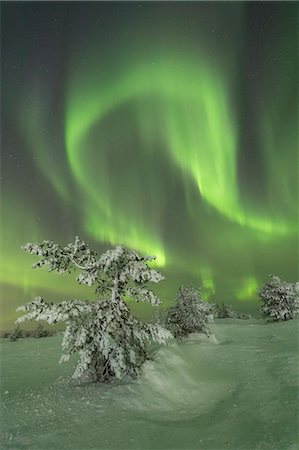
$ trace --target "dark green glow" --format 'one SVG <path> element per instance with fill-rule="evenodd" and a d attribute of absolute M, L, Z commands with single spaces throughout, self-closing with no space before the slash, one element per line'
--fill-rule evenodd
<path fill-rule="evenodd" d="M 26 295 L 31 295 L 33 290 L 37 293 L 44 289 L 50 289 L 56 293 L 79 294 L 78 289 L 73 281 L 73 277 L 68 276 L 64 277 L 58 277 L 54 280 L 53 275 L 44 270 L 38 271 L 32 269 L 31 265 L 36 262 L 36 258 L 26 254 L 21 248 L 25 241 L 24 240 L 26 236 L 30 236 L 31 240 L 38 242 L 43 240 L 43 235 L 46 228 L 45 223 L 39 223 L 34 219 L 37 215 L 33 205 L 27 204 L 19 205 L 18 209 L 15 208 L 16 202 L 16 195 L 6 194 L 2 207 L 3 216 L 2 225 L 6 232 L 5 239 L 1 238 L 1 254 L 6 256 L 0 259 L 1 282 L 5 285 L 11 285 L 21 287 Z M 88 296 L 88 290 L 84 289 L 83 286 L 79 286 L 80 295 Z"/>

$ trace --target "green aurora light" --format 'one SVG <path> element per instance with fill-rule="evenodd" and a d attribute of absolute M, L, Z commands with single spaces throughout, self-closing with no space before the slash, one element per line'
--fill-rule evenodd
<path fill-rule="evenodd" d="M 20 38 L 13 38 L 6 30 L 4 50 L 22 64 L 25 77 L 9 72 L 3 81 L 7 86 L 5 97 L 9 119 L 16 131 L 8 133 L 5 151 L 22 159 L 22 168 L 7 157 L 8 168 L 3 191 L 3 203 L 1 279 L 4 299 L 7 291 L 12 298 L 11 307 L 5 306 L 5 320 L 14 316 L 12 308 L 34 294 L 40 294 L 42 289 L 57 297 L 82 294 L 68 278 L 54 280 L 51 274 L 31 271 L 29 257 L 21 253 L 20 246 L 29 241 L 52 239 L 64 243 L 78 234 L 100 249 L 121 243 L 144 254 L 154 254 L 167 279 L 160 294 L 169 305 L 180 282 L 204 284 L 204 298 L 229 301 L 252 300 L 258 287 L 269 273 L 276 271 L 287 279 L 297 276 L 298 213 L 298 113 L 296 103 L 298 89 L 293 55 L 297 45 L 292 6 L 280 7 L 277 17 L 284 13 L 285 21 L 277 35 L 273 24 L 264 37 L 245 36 L 247 18 L 250 23 L 250 8 L 238 5 L 207 6 L 203 4 L 167 5 L 123 5 L 122 18 L 115 18 L 113 3 L 75 7 L 75 22 L 86 30 L 79 37 L 73 32 L 64 30 L 63 20 L 70 20 L 72 14 L 67 6 L 49 5 L 48 18 L 42 15 L 40 19 L 50 37 L 52 27 L 61 26 L 52 40 L 48 37 L 36 47 L 29 17 L 32 6 L 7 6 L 8 24 L 20 20 Z M 245 58 L 252 58 L 252 51 L 256 52 L 258 79 L 252 82 L 250 71 L 244 74 Z M 216 41 L 206 19 L 210 14 L 221 33 Z M 47 57 L 57 72 L 46 77 L 43 68 L 49 65 Z M 277 70 L 272 70 L 273 56 L 278 45 L 279 58 Z M 28 55 L 36 55 L 34 74 L 28 64 Z M 24 41 L 24 61 L 15 50 Z M 50 21 L 54 12 L 61 20 L 59 26 Z M 163 8 L 173 20 L 165 21 L 160 13 Z M 105 14 L 114 22 L 114 33 L 111 39 L 110 23 Z M 229 32 L 232 19 L 237 30 Z M 86 11 L 94 8 L 93 19 Z M 133 16 L 136 26 L 129 28 Z M 42 13 L 44 6 L 38 5 L 38 12 Z M 42 33 L 36 20 L 35 29 Z"/>

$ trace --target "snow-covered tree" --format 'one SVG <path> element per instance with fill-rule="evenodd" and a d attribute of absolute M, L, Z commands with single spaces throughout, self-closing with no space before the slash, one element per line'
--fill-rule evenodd
<path fill-rule="evenodd" d="M 45 329 L 42 324 L 39 323 L 33 333 L 32 336 L 36 338 L 41 338 L 46 337 L 53 336 L 54 332 L 51 330 Z"/>
<path fill-rule="evenodd" d="M 132 315 L 124 299 L 133 297 L 136 301 L 149 302 L 154 305 L 160 304 L 159 298 L 147 286 L 148 281 L 156 283 L 162 280 L 163 276 L 157 271 L 149 267 L 148 263 L 156 257 L 141 257 L 134 251 L 118 246 L 112 250 L 108 250 L 99 257 L 82 241 L 78 237 L 64 248 L 50 241 L 45 241 L 41 244 L 27 244 L 23 248 L 30 253 L 39 256 L 39 261 L 32 267 L 40 267 L 47 266 L 49 271 L 55 271 L 60 274 L 80 270 L 76 280 L 81 284 L 95 287 L 99 297 L 99 301 L 64 301 L 58 304 L 48 303 L 38 296 L 31 302 L 17 308 L 17 311 L 24 311 L 25 315 L 19 318 L 16 322 L 21 322 L 25 320 L 44 320 L 51 324 L 63 321 L 66 325 L 62 346 L 65 352 L 62 356 L 61 361 L 67 361 L 72 353 L 79 353 L 79 359 L 73 377 L 86 377 L 94 381 L 109 381 L 115 378 L 120 379 L 127 375 L 135 377 L 140 374 L 142 365 L 150 356 L 147 345 L 152 341 L 165 344 L 171 333 L 159 325 L 147 324 L 140 321 Z"/>
<path fill-rule="evenodd" d="M 237 313 L 233 310 L 232 306 L 223 302 L 220 304 L 215 304 L 215 318 L 236 318 L 238 317 Z"/>
<path fill-rule="evenodd" d="M 224 318 L 235 318 L 245 320 L 247 320 L 251 318 L 250 314 L 234 311 L 232 306 L 223 302 L 220 304 L 215 304 L 214 307 L 214 317 L 223 319 Z"/>
<path fill-rule="evenodd" d="M 244 320 L 248 320 L 251 319 L 251 315 L 249 313 L 243 312 L 244 313 L 240 312 L 237 317 L 240 319 Z"/>
<path fill-rule="evenodd" d="M 178 291 L 176 297 L 176 304 L 166 311 L 164 324 L 167 329 L 169 329 L 176 339 L 181 339 L 187 336 L 191 333 L 204 333 L 209 336 L 211 333 L 211 326 L 213 323 L 213 307 L 210 303 L 205 302 L 200 299 L 200 290 L 190 286 L 181 286 Z"/>
<path fill-rule="evenodd" d="M 299 283 L 289 283 L 282 280 L 277 275 L 270 275 L 270 279 L 258 292 L 260 298 L 262 302 L 260 309 L 268 321 L 280 321 L 292 319 L 299 314 Z"/>

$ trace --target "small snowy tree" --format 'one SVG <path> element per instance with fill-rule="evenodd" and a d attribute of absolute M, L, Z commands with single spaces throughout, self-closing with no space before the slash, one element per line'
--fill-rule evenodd
<path fill-rule="evenodd" d="M 299 312 L 299 283 L 289 283 L 282 280 L 277 276 L 270 275 L 270 279 L 258 292 L 260 298 L 262 302 L 260 309 L 268 321 L 280 321 L 293 319 Z"/>
<path fill-rule="evenodd" d="M 251 315 L 249 313 L 245 313 L 234 311 L 231 305 L 226 304 L 223 302 L 220 304 L 215 304 L 214 307 L 214 317 L 223 319 L 224 318 L 235 318 L 245 320 L 251 319 Z"/>
<path fill-rule="evenodd" d="M 30 253 L 39 256 L 40 260 L 32 267 L 40 267 L 47 266 L 49 271 L 55 271 L 61 274 L 78 270 L 77 282 L 96 287 L 96 291 L 99 295 L 99 301 L 65 301 L 59 304 L 47 303 L 40 297 L 36 297 L 33 301 L 17 308 L 17 311 L 25 311 L 25 315 L 19 318 L 16 322 L 21 322 L 25 320 L 44 320 L 51 324 L 64 321 L 66 325 L 62 346 L 65 352 L 62 356 L 61 361 L 67 361 L 72 353 L 79 353 L 79 359 L 73 377 L 86 377 L 94 381 L 108 381 L 128 375 L 134 377 L 140 374 L 142 365 L 150 356 L 147 345 L 152 341 L 165 344 L 171 334 L 161 326 L 141 322 L 132 315 L 125 301 L 125 297 L 130 297 L 137 301 L 148 302 L 154 305 L 160 304 L 159 298 L 146 286 L 148 282 L 157 283 L 163 279 L 161 274 L 148 266 L 148 262 L 156 257 L 141 257 L 135 252 L 118 245 L 114 250 L 108 250 L 99 257 L 82 241 L 77 236 L 75 242 L 62 247 L 50 241 L 45 241 L 41 244 L 27 244 L 23 248 Z"/>
<path fill-rule="evenodd" d="M 221 304 L 217 304 L 217 302 L 214 306 L 214 317 L 217 319 L 239 319 L 246 320 L 251 319 L 251 315 L 247 313 L 237 312 L 239 311 L 234 311 L 231 305 L 227 305 L 226 303 L 222 302 Z"/>
<path fill-rule="evenodd" d="M 211 332 L 211 326 L 213 323 L 213 306 L 206 302 L 200 300 L 200 290 L 190 286 L 181 286 L 178 291 L 176 298 L 176 304 L 167 310 L 165 316 L 165 325 L 177 339 L 181 339 L 191 333 L 204 333 L 209 336 Z"/>
<path fill-rule="evenodd" d="M 240 319 L 244 320 L 248 320 L 252 318 L 250 314 L 248 313 L 241 312 L 240 314 L 239 312 L 237 317 Z"/>
<path fill-rule="evenodd" d="M 236 318 L 238 317 L 236 313 L 233 309 L 231 305 L 225 304 L 224 302 L 220 304 L 215 304 L 215 317 L 218 318 Z"/>
<path fill-rule="evenodd" d="M 41 338 L 46 337 L 53 336 L 54 332 L 50 330 L 45 329 L 42 324 L 39 323 L 33 333 L 33 337 L 37 338 Z"/>

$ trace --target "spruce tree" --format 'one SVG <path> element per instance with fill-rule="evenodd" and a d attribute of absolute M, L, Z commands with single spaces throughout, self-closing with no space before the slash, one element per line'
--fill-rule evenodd
<path fill-rule="evenodd" d="M 283 321 L 293 319 L 299 312 L 299 283 L 289 283 L 282 280 L 277 275 L 270 275 L 270 279 L 258 292 L 260 298 L 262 302 L 260 309 L 265 317 L 269 321 Z"/>
<path fill-rule="evenodd" d="M 153 305 L 160 304 L 160 299 L 146 286 L 150 282 L 157 283 L 164 279 L 162 275 L 147 264 L 156 257 L 141 257 L 134 251 L 118 246 L 112 250 L 108 250 L 99 257 L 82 241 L 77 236 L 75 241 L 64 247 L 49 241 L 44 241 L 40 244 L 25 244 L 24 250 L 40 258 L 38 262 L 34 264 L 35 268 L 47 266 L 49 271 L 55 271 L 60 274 L 68 272 L 78 271 L 77 281 L 88 286 L 95 286 L 98 297 L 98 301 L 82 301 L 76 300 L 64 301 L 58 304 L 48 303 L 42 297 L 37 297 L 31 302 L 19 307 L 16 311 L 24 311 L 25 315 L 19 318 L 16 322 L 21 322 L 25 320 L 44 320 L 51 324 L 63 321 L 66 325 L 62 346 L 65 352 L 62 356 L 60 361 L 67 361 L 72 353 L 79 353 L 79 359 L 73 377 L 83 377 L 96 381 L 110 381 L 116 378 L 120 379 L 126 376 L 138 376 L 141 372 L 142 364 L 151 357 L 147 345 L 152 341 L 164 344 L 171 335 L 168 331 L 158 325 L 143 323 L 133 316 L 124 299 L 130 298 L 143 302 L 149 302 Z"/>
<path fill-rule="evenodd" d="M 209 336 L 211 332 L 211 326 L 213 323 L 213 307 L 210 303 L 205 302 L 200 299 L 200 289 L 197 289 L 192 286 L 181 286 L 177 292 L 175 305 L 169 308 L 166 312 L 164 321 L 165 325 L 177 339 L 181 339 L 187 336 L 191 333 L 203 333 Z"/>
<path fill-rule="evenodd" d="M 220 319 L 233 318 L 245 320 L 251 319 L 251 315 L 249 313 L 241 312 L 234 311 L 232 306 L 223 302 L 220 304 L 215 304 L 214 307 L 214 317 Z"/>
<path fill-rule="evenodd" d="M 223 302 L 220 304 L 215 304 L 215 317 L 218 318 L 236 318 L 238 317 L 237 313 L 233 310 L 232 306 Z"/>

